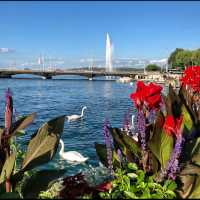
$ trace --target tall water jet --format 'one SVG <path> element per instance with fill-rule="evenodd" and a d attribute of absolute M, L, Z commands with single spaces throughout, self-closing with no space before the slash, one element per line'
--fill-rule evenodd
<path fill-rule="evenodd" d="M 113 51 L 111 40 L 109 35 L 107 32 L 106 43 L 106 72 L 112 72 L 112 49 Z"/>

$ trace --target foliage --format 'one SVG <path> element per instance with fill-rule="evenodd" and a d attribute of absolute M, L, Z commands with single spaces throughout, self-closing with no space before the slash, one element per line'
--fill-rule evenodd
<path fill-rule="evenodd" d="M 115 177 L 116 177 L 112 182 L 112 187 L 109 191 L 105 192 L 100 192 L 99 194 L 101 198 L 109 199 L 128 198 L 157 198 L 161 199 L 166 198 L 171 198 L 171 199 L 176 197 L 176 194 L 173 192 L 176 188 L 176 184 L 174 181 L 168 180 L 162 185 L 154 181 L 152 176 L 146 176 L 146 175 L 143 170 L 138 169 L 137 165 L 133 163 L 128 163 L 127 169 L 123 169 L 119 168 L 116 170 Z"/>
<path fill-rule="evenodd" d="M 189 51 L 191 50 L 185 50 L 181 48 L 176 48 L 170 55 L 168 59 L 168 63 L 171 67 L 172 68 L 178 68 L 184 70 L 186 66 L 200 65 L 200 49 Z"/>
<path fill-rule="evenodd" d="M 148 71 L 160 71 L 161 69 L 158 65 L 154 64 L 151 64 L 147 65 L 145 69 Z"/>
<path fill-rule="evenodd" d="M 36 116 L 36 113 L 33 113 L 27 116 L 24 116 L 13 122 L 13 103 L 12 94 L 9 88 L 6 93 L 5 125 L 5 128 L 0 129 L 0 158 L 1 156 L 0 165 L 0 196 L 4 198 L 15 197 L 20 197 L 22 198 L 26 196 L 25 191 L 29 188 L 29 194 L 30 192 L 30 188 L 32 189 L 31 183 L 35 183 L 34 184 L 34 189 L 38 191 L 33 195 L 39 194 L 40 190 L 46 188 L 48 183 L 62 175 L 65 172 L 56 170 L 52 171 L 40 171 L 36 174 L 31 175 L 31 171 L 38 166 L 44 164 L 53 159 L 57 149 L 60 137 L 63 131 L 64 125 L 65 116 L 60 116 L 51 120 L 47 122 L 36 131 L 32 136 L 28 144 L 28 149 L 24 153 L 18 148 L 20 147 L 16 142 L 15 137 L 19 137 L 23 134 L 25 134 L 24 129 L 32 123 Z M 41 184 L 35 184 L 38 180 Z M 45 183 L 40 180 L 47 180 Z"/>
<path fill-rule="evenodd" d="M 141 115 L 141 111 L 144 116 L 144 120 L 140 117 L 138 118 L 135 131 L 138 131 L 138 140 L 133 139 L 128 131 L 123 131 L 118 128 L 114 128 L 110 127 L 110 133 L 113 138 L 112 159 L 113 167 L 117 173 L 125 166 L 127 162 L 133 162 L 138 165 L 139 170 L 144 170 L 145 175 L 149 176 L 154 180 L 156 184 L 162 184 L 167 181 L 173 180 L 177 183 L 176 193 L 178 197 L 185 198 L 199 198 L 200 178 L 200 126 L 200 114 L 199 87 L 200 87 L 195 78 L 190 78 L 189 81 L 183 79 L 182 86 L 177 93 L 170 84 L 167 96 L 162 95 L 163 101 L 162 99 L 163 104 L 159 107 L 160 98 L 157 92 L 157 88 L 153 87 L 146 92 L 145 85 L 139 83 L 135 93 L 131 95 L 137 109 L 136 116 Z M 105 156 L 106 148 L 101 143 L 96 146 L 96 151 L 99 158 L 107 167 L 108 164 Z M 124 177 L 124 180 L 119 181 L 119 187 L 114 190 L 105 194 L 111 197 L 115 193 L 119 195 L 125 190 L 120 183 L 128 179 Z M 122 154 L 122 158 L 116 155 L 117 149 L 120 149 Z M 117 179 L 122 177 L 128 173 L 127 170 L 124 171 Z M 200 70 L 195 70 L 196 73 L 194 77 L 199 76 L 198 71 Z M 135 198 L 136 192 L 130 197 Z M 159 101 L 153 101 L 152 96 Z M 198 98 L 194 98 L 195 94 Z M 156 107 L 151 105 L 157 105 Z"/>
<path fill-rule="evenodd" d="M 41 199 L 58 199 L 59 193 L 62 188 L 62 182 L 60 181 L 56 181 L 56 182 L 52 184 L 53 185 L 49 187 L 49 189 L 39 192 L 41 193 L 37 196 Z"/>

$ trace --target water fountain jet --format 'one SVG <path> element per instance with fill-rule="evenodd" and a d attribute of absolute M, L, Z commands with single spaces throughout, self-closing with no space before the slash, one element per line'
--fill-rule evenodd
<path fill-rule="evenodd" d="M 109 34 L 107 32 L 106 41 L 106 72 L 112 72 L 113 69 L 112 64 L 112 54 L 113 48 Z M 110 80 L 111 76 L 106 77 L 107 79 L 109 78 Z"/>

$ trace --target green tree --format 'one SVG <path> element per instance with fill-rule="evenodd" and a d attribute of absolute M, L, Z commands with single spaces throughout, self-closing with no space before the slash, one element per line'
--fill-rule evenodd
<path fill-rule="evenodd" d="M 192 65 L 200 65 L 200 49 L 196 49 L 198 50 L 192 52 Z"/>
<path fill-rule="evenodd" d="M 146 70 L 149 71 L 160 71 L 161 69 L 162 68 L 155 64 L 149 64 L 148 66 L 147 64 Z"/>
<path fill-rule="evenodd" d="M 170 55 L 168 59 L 168 64 L 173 68 L 177 67 L 176 66 L 176 57 L 177 53 L 182 52 L 180 51 L 184 51 L 184 49 L 180 48 L 176 48 Z"/>

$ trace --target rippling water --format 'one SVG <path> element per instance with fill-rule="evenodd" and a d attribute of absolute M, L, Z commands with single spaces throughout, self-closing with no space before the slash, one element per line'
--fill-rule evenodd
<path fill-rule="evenodd" d="M 124 115 L 130 108 L 134 112 L 133 104 L 129 97 L 130 93 L 134 90 L 134 85 L 124 84 L 118 83 L 114 81 L 104 81 L 98 80 L 90 81 L 82 79 L 70 80 L 58 80 L 54 79 L 50 80 L 36 79 L 0 79 L 0 118 L 1 122 L 0 126 L 4 124 L 5 96 L 5 91 L 7 87 L 10 87 L 13 93 L 14 106 L 19 114 L 20 115 L 26 115 L 37 111 L 37 117 L 33 124 L 27 129 L 26 135 L 18 139 L 20 143 L 25 149 L 32 133 L 45 122 L 60 115 L 80 114 L 82 107 L 87 106 L 82 120 L 71 122 L 66 121 L 62 138 L 65 144 L 65 151 L 74 150 L 79 152 L 85 156 L 89 157 L 87 164 L 71 165 L 61 159 L 58 154 L 60 146 L 56 155 L 52 161 L 45 165 L 43 165 L 43 168 L 67 168 L 67 174 L 74 174 L 85 168 L 89 165 L 95 166 L 98 165 L 98 158 L 97 158 L 94 146 L 94 142 L 103 142 L 103 133 L 102 129 L 105 118 L 108 118 L 113 127 L 121 127 L 123 123 Z"/>

